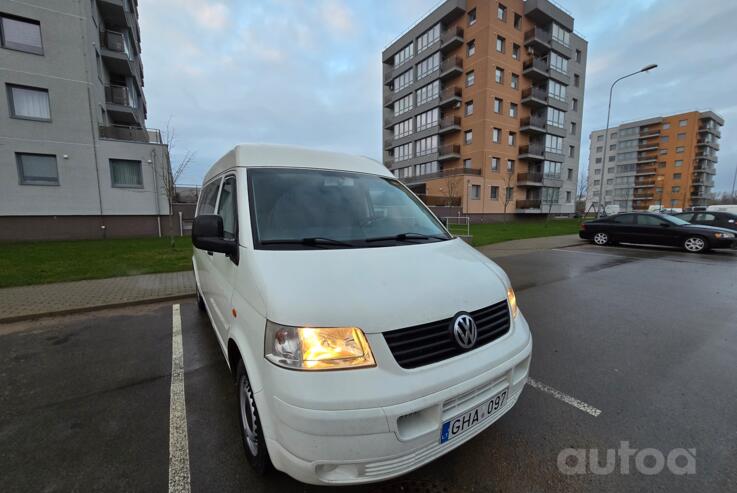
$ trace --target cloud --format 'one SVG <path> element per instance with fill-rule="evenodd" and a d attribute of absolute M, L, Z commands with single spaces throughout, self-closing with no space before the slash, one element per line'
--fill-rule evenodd
<path fill-rule="evenodd" d="M 339 34 L 346 34 L 351 32 L 354 28 L 353 16 L 346 4 L 337 0 L 327 0 L 322 3 L 320 12 L 323 22 L 335 32 Z"/>

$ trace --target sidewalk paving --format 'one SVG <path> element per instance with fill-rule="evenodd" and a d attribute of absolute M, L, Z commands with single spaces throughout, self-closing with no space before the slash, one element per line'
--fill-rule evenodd
<path fill-rule="evenodd" d="M 190 271 L 155 274 L 26 286 L 0 289 L 0 323 L 4 323 L 47 316 L 72 313 L 180 298 L 194 295 L 195 291 L 194 274 Z M 480 247 L 477 249 L 490 258 L 494 258 L 575 245 L 583 242 L 576 234 L 509 241 Z"/>
<path fill-rule="evenodd" d="M 195 294 L 195 283 L 192 271 L 154 274 L 36 285 L 0 289 L 0 322 L 9 322 L 52 315 L 65 314 L 86 311 L 93 309 L 130 305 L 155 301 L 161 301 L 189 296 Z"/>

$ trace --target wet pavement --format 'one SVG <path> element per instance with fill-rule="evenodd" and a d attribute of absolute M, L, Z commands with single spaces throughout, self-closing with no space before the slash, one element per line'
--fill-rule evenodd
<path fill-rule="evenodd" d="M 384 483 L 344 489 L 359 492 L 460 491 L 737 491 L 737 364 L 737 251 L 692 255 L 671 249 L 647 247 L 598 247 L 584 245 L 505 256 L 496 260 L 512 278 L 521 308 L 530 324 L 535 342 L 530 377 L 558 392 L 602 411 L 596 418 L 558 395 L 528 386 L 511 412 L 468 443 L 409 475 Z M 165 303 L 0 325 L 0 491 L 168 491 L 169 404 L 172 333 L 172 304 Z M 245 461 L 238 428 L 234 389 L 226 365 L 207 320 L 191 299 L 181 302 L 191 491 L 306 492 L 329 490 L 301 484 L 276 471 L 256 478 Z M 666 455 L 675 448 L 693 449 L 696 474 L 676 475 L 666 467 L 660 474 L 646 475 L 636 469 L 635 458 L 617 459 L 615 470 L 607 474 L 562 474 L 557 462 L 563 449 L 594 449 L 604 467 L 607 451 L 619 449 L 622 441 L 633 449 L 654 448 Z M 622 474 L 622 462 L 628 462 L 630 472 Z"/>

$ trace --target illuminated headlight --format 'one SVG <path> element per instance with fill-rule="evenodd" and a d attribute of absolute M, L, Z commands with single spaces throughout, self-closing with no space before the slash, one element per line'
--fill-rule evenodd
<path fill-rule="evenodd" d="M 715 238 L 720 239 L 731 239 L 735 238 L 735 234 L 729 233 L 715 232 L 717 233 L 714 233 Z"/>
<path fill-rule="evenodd" d="M 267 321 L 265 341 L 265 357 L 275 364 L 286 368 L 298 370 L 332 370 L 369 367 L 376 366 L 369 344 L 362 330 L 355 327 L 338 327 L 326 328 L 285 326 Z"/>
<path fill-rule="evenodd" d="M 507 290 L 507 296 L 508 304 L 510 309 L 511 315 L 513 319 L 517 317 L 519 311 L 518 309 L 515 292 L 510 286 Z"/>

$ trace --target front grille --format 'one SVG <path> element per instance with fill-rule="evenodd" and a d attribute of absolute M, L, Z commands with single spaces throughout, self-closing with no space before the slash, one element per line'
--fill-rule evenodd
<path fill-rule="evenodd" d="M 449 329 L 449 325 L 453 317 L 442 320 L 406 328 L 390 331 L 383 334 L 388 345 L 398 364 L 403 368 L 415 368 L 447 359 L 467 352 L 457 345 Z M 484 308 L 470 312 L 477 326 L 478 336 L 476 343 L 472 350 L 492 342 L 507 333 L 510 327 L 510 316 L 507 301 L 505 300 Z"/>

